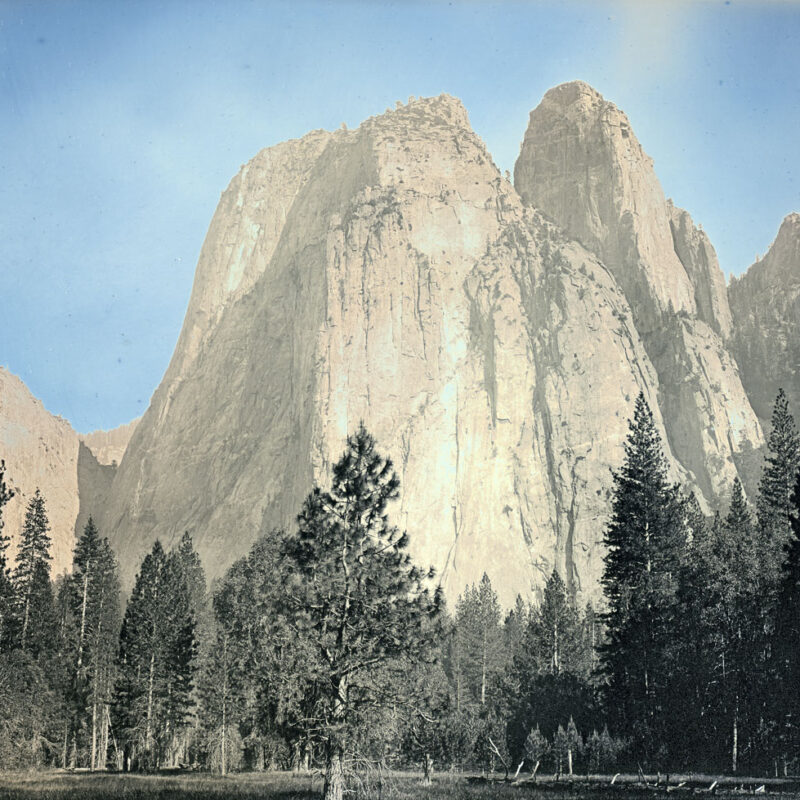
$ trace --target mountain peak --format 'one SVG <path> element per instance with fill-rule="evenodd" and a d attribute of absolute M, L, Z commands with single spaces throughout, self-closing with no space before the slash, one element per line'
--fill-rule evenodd
<path fill-rule="evenodd" d="M 788 239 L 796 243 L 800 243 L 800 213 L 796 212 L 791 212 L 783 220 L 776 238 L 775 243 Z"/>
<path fill-rule="evenodd" d="M 542 101 L 556 102 L 564 106 L 573 104 L 582 100 L 606 102 L 601 93 L 589 84 L 581 80 L 576 80 L 557 85 L 546 92 Z"/>
<path fill-rule="evenodd" d="M 408 125 L 425 121 L 454 126 L 458 128 L 471 129 L 467 111 L 461 100 L 456 97 L 446 93 L 442 93 L 436 96 L 424 97 L 410 96 L 407 102 L 397 101 L 394 108 L 387 108 L 385 112 L 368 118 L 357 129 L 368 129 L 372 127 L 397 124 Z"/>
<path fill-rule="evenodd" d="M 693 282 L 674 251 L 667 203 L 651 161 L 635 137 L 626 115 L 585 82 L 575 81 L 551 89 L 532 112 L 514 174 L 514 183 L 524 202 L 538 208 L 599 257 L 608 265 L 625 290 L 643 301 L 639 306 L 651 314 L 652 320 L 670 309 L 696 314 Z"/>
<path fill-rule="evenodd" d="M 744 275 L 732 279 L 730 286 L 749 285 L 748 291 L 755 292 L 783 287 L 800 279 L 800 213 L 792 212 L 783 219 L 776 236 L 765 255 L 750 266 Z"/>

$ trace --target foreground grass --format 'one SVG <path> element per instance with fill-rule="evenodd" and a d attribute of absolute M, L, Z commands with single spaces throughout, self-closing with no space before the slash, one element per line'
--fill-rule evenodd
<path fill-rule="evenodd" d="M 200 773 L 155 775 L 66 773 L 53 771 L 45 773 L 0 773 L 0 800 L 104 800 L 108 798 L 124 798 L 128 800 L 234 800 L 257 797 L 266 800 L 318 800 L 323 785 L 319 774 L 263 773 L 239 774 L 224 777 Z M 607 779 L 590 785 L 582 781 L 504 783 L 500 780 L 489 782 L 446 774 L 438 775 L 431 786 L 424 786 L 418 774 L 392 774 L 379 784 L 374 777 L 351 782 L 354 798 L 385 800 L 500 800 L 511 797 L 529 800 L 653 800 L 654 792 L 626 780 L 612 787 Z M 766 792 L 781 794 L 783 798 L 800 798 L 796 783 L 767 782 Z M 756 784 L 741 789 L 740 784 L 726 783 L 719 786 L 720 794 L 749 796 Z M 670 796 L 676 798 L 687 795 L 678 793 Z M 704 776 L 699 782 L 710 780 Z M 666 797 L 666 792 L 655 794 Z"/>
<path fill-rule="evenodd" d="M 272 800 L 309 800 L 319 797 L 320 781 L 306 775 L 300 776 L 281 774 L 237 775 L 225 778 L 206 774 L 164 775 L 62 773 L 58 772 L 38 773 L 22 773 L 0 774 L 0 800 L 99 800 L 107 798 L 124 798 L 128 800 L 222 800 L 256 797 Z"/>

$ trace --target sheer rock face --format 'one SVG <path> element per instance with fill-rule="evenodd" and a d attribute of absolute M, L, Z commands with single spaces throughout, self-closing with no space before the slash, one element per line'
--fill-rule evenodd
<path fill-rule="evenodd" d="M 794 213 L 785 218 L 775 240 L 765 257 L 753 264 L 742 277 L 732 279 L 728 290 L 735 328 L 731 346 L 741 369 L 743 381 L 756 412 L 764 424 L 768 424 L 777 390 L 783 387 L 796 416 L 800 407 L 800 214 Z"/>
<path fill-rule="evenodd" d="M 102 528 L 111 531 L 129 581 L 156 536 L 169 545 L 189 529 L 212 577 L 220 575 L 264 531 L 291 524 L 313 483 L 325 484 L 349 434 L 362 419 L 395 463 L 403 492 L 390 514 L 407 531 L 416 561 L 435 566 L 451 600 L 486 570 L 505 604 L 535 592 L 555 566 L 585 598 L 598 598 L 612 467 L 619 465 L 635 396 L 644 390 L 664 436 L 675 477 L 699 485 L 694 469 L 673 456 L 660 408 L 663 389 L 619 276 L 592 253 L 525 204 L 495 166 L 458 101 L 444 97 L 417 101 L 367 121 L 354 131 L 318 132 L 264 151 L 243 168 L 223 195 L 204 244 L 187 318 L 171 366 L 138 427 L 115 478 Z M 666 248 L 653 263 L 664 273 L 654 289 L 639 281 L 660 315 L 672 299 L 684 303 L 688 319 L 676 321 L 668 354 L 693 378 L 702 367 L 722 372 L 717 333 L 696 316 L 695 287 L 675 250 L 666 202 L 650 188 L 664 215 L 649 249 Z M 724 389 L 686 380 L 680 385 L 691 403 L 717 415 L 733 403 Z M 747 401 L 739 428 L 730 423 L 722 435 L 747 438 Z M 693 226 L 686 258 L 697 259 Z M 721 472 L 736 470 L 722 455 Z"/>
<path fill-rule="evenodd" d="M 17 535 L 28 496 L 41 485 L 52 516 L 56 572 L 69 566 L 75 534 L 91 513 L 116 548 L 127 585 L 156 537 L 169 546 L 190 530 L 210 577 L 218 577 L 259 535 L 277 526 L 290 526 L 313 484 L 326 485 L 348 435 L 362 419 L 394 462 L 403 488 L 390 516 L 409 533 L 412 553 L 420 565 L 434 564 L 450 601 L 487 571 L 504 604 L 536 593 L 555 566 L 583 599 L 599 600 L 612 470 L 620 464 L 635 396 L 643 390 L 662 434 L 673 477 L 694 489 L 707 509 L 726 495 L 736 474 L 752 489 L 750 466 L 764 439 L 727 344 L 741 360 L 746 387 L 769 411 L 775 393 L 764 376 L 765 365 L 786 364 L 781 380 L 796 403 L 800 396 L 796 377 L 800 216 L 788 217 L 769 255 L 729 289 L 733 318 L 714 250 L 687 213 L 667 202 L 625 115 L 583 83 L 551 90 L 532 114 L 512 185 L 502 178 L 458 101 L 446 96 L 412 102 L 349 131 L 317 131 L 263 151 L 241 169 L 222 196 L 202 249 L 187 315 L 172 361 L 142 420 L 121 430 L 80 436 L 44 410 L 15 378 L 0 370 L 0 451 L 19 496 L 6 514 L 8 532 Z"/>
<path fill-rule="evenodd" d="M 690 214 L 668 202 L 668 209 L 675 251 L 689 276 L 694 287 L 697 315 L 725 340 L 732 335 L 732 316 L 728 302 L 726 282 L 714 249 L 705 232 L 695 226 Z"/>
<path fill-rule="evenodd" d="M 80 434 L 81 442 L 88 448 L 99 464 L 107 466 L 116 465 L 120 463 L 132 435 L 140 418 L 137 418 L 128 423 L 111 430 L 97 430 L 87 434 Z"/>
<path fill-rule="evenodd" d="M 6 482 L 15 492 L 15 496 L 3 510 L 4 534 L 10 536 L 9 562 L 12 569 L 28 503 L 38 487 L 43 494 L 51 530 L 51 572 L 54 576 L 71 569 L 73 550 L 77 534 L 81 532 L 89 515 L 99 518 L 108 501 L 108 495 L 116 468 L 112 461 L 122 458 L 125 443 L 137 421 L 110 431 L 99 431 L 85 435 L 76 433 L 64 418 L 50 414 L 19 378 L 0 366 L 0 456 L 6 463 Z"/>
<path fill-rule="evenodd" d="M 674 250 L 667 203 L 653 169 L 652 162 L 635 137 L 625 114 L 585 83 L 573 81 L 550 90 L 532 113 L 515 170 L 515 185 L 524 202 L 538 208 L 604 261 L 619 283 L 635 311 L 643 334 L 657 327 L 662 313 L 670 311 L 696 314 L 695 292 L 689 275 Z"/>
<path fill-rule="evenodd" d="M 666 422 L 667 436 L 675 456 L 689 472 L 696 487 L 706 499 L 728 496 L 733 479 L 751 462 L 750 454 L 763 445 L 762 429 L 743 389 L 736 364 L 723 341 L 731 332 L 731 317 L 722 277 L 712 246 L 686 213 L 666 202 L 652 165 L 632 131 L 626 116 L 589 86 L 578 81 L 551 89 L 532 113 L 515 171 L 515 186 L 525 202 L 536 207 L 599 256 L 617 280 L 632 308 L 633 320 L 659 378 L 658 403 Z M 747 486 L 754 484 L 750 475 L 740 475 Z"/>
<path fill-rule="evenodd" d="M 44 496 L 51 529 L 51 574 L 55 575 L 71 568 L 76 518 L 78 513 L 78 489 L 77 466 L 79 443 L 78 436 L 67 421 L 49 413 L 20 380 L 0 366 L 0 457 L 6 461 L 6 482 L 15 492 L 15 496 L 3 510 L 4 534 L 11 537 L 9 560 L 12 567 L 28 503 L 38 487 Z"/>

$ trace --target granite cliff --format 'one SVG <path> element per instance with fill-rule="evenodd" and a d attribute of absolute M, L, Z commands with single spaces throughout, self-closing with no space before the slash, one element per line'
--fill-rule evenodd
<path fill-rule="evenodd" d="M 779 387 L 784 389 L 796 415 L 800 409 L 800 214 L 792 213 L 783 220 L 775 240 L 765 256 L 752 265 L 744 275 L 731 281 L 729 288 L 730 305 L 733 313 L 734 327 L 731 349 L 740 367 L 744 384 L 754 409 L 764 425 L 768 425 L 774 399 Z"/>
<path fill-rule="evenodd" d="M 262 151 L 241 169 L 222 196 L 201 252 L 185 322 L 168 369 L 143 418 L 113 431 L 78 435 L 64 419 L 50 415 L 15 376 L 0 368 L 0 453 L 17 496 L 5 511 L 6 532 L 18 536 L 27 500 L 38 485 L 45 494 L 53 530 L 55 574 L 69 567 L 75 536 L 91 513 L 118 552 L 127 586 L 155 537 L 169 545 L 190 530 L 211 577 L 219 576 L 262 532 L 290 525 L 313 483 L 325 483 L 347 435 L 362 419 L 394 461 L 403 487 L 393 518 L 410 533 L 414 558 L 436 568 L 450 600 L 487 571 L 505 604 L 536 593 L 554 566 L 584 599 L 598 598 L 611 472 L 619 463 L 635 396 L 643 390 L 654 412 L 674 478 L 694 490 L 706 511 L 725 503 L 734 477 L 754 491 L 772 401 L 780 385 L 800 408 L 800 214 L 787 216 L 769 253 L 727 288 L 712 245 L 690 215 L 665 198 L 652 165 L 624 113 L 585 83 L 573 82 L 549 90 L 531 116 L 511 183 L 500 174 L 458 100 L 448 96 L 412 100 L 351 130 L 317 131 Z"/>
<path fill-rule="evenodd" d="M 0 366 L 0 456 L 6 463 L 6 479 L 16 495 L 3 510 L 4 533 L 11 538 L 11 563 L 13 567 L 15 548 L 21 531 L 27 505 L 36 488 L 40 488 L 45 499 L 51 529 L 52 547 L 52 574 L 57 575 L 71 568 L 76 531 L 81 531 L 89 515 L 98 516 L 108 499 L 107 495 L 116 467 L 99 462 L 91 448 L 114 446 L 113 454 L 120 459 L 134 422 L 110 432 L 103 431 L 84 436 L 75 432 L 66 420 L 47 411 L 17 376 Z M 101 458 L 113 451 L 99 450 Z"/>
<path fill-rule="evenodd" d="M 266 149 L 243 167 L 223 194 L 203 246 L 186 319 L 170 367 L 133 435 L 102 506 L 101 525 L 117 546 L 128 582 L 155 536 L 170 544 L 189 529 L 212 577 L 220 574 L 263 531 L 290 524 L 313 482 L 325 482 L 348 434 L 362 418 L 394 461 L 403 484 L 394 519 L 409 531 L 414 557 L 437 568 L 450 600 L 487 570 L 504 603 L 536 592 L 554 566 L 586 597 L 597 596 L 611 468 L 619 464 L 634 397 L 644 390 L 664 438 L 673 474 L 693 488 L 708 509 L 747 471 L 748 456 L 763 445 L 763 434 L 727 345 L 734 323 L 714 249 L 686 212 L 670 205 L 625 115 L 585 84 L 573 82 L 550 91 L 531 117 L 512 184 L 501 176 L 459 101 L 447 96 L 416 100 L 365 122 L 355 131 L 318 132 Z"/>
<path fill-rule="evenodd" d="M 752 450 L 762 445 L 762 431 L 742 385 L 735 361 L 724 344 L 732 322 L 723 276 L 708 238 L 695 227 L 689 215 L 666 201 L 650 160 L 637 140 L 626 116 L 587 84 L 576 82 L 551 89 L 532 114 L 515 172 L 515 183 L 523 199 L 549 216 L 569 234 L 589 248 L 608 266 L 631 305 L 634 323 L 658 376 L 658 398 L 672 451 L 706 498 L 725 497 L 738 470 L 737 461 L 746 462 Z"/>

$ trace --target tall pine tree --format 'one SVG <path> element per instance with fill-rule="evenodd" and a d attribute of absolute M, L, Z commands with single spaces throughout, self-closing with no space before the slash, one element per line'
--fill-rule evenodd
<path fill-rule="evenodd" d="M 607 636 L 602 649 L 602 665 L 607 679 L 606 696 L 607 708 L 619 731 L 632 737 L 642 760 L 657 756 L 653 744 L 664 742 L 664 727 L 670 692 L 671 641 L 677 630 L 675 615 L 678 573 L 686 539 L 682 523 L 683 507 L 679 493 L 667 480 L 667 466 L 658 432 L 644 396 L 641 392 L 637 399 L 627 441 L 624 446 L 625 456 L 621 469 L 613 474 L 612 516 L 604 535 L 607 552 L 602 582 L 608 604 L 606 616 Z"/>
<path fill-rule="evenodd" d="M 800 466 L 800 440 L 784 391 L 780 389 L 776 398 L 772 416 L 772 428 L 767 442 L 768 452 L 759 488 L 757 512 L 761 544 L 763 550 L 760 580 L 763 585 L 762 589 L 768 597 L 772 597 L 784 558 L 786 546 L 791 536 L 791 523 L 794 512 L 792 497 L 797 473 Z"/>
<path fill-rule="evenodd" d="M 117 726 L 124 745 L 124 769 L 135 767 L 149 769 L 175 764 L 180 755 L 181 735 L 191 707 L 195 662 L 194 619 L 191 612 L 189 592 L 181 566 L 175 555 L 168 555 L 158 540 L 143 562 L 124 616 L 120 639 L 115 705 Z"/>
<path fill-rule="evenodd" d="M 777 605 L 773 638 L 773 697 L 772 716 L 776 723 L 777 733 L 781 737 L 784 754 L 796 763 L 800 756 L 800 697 L 796 688 L 800 685 L 800 473 L 798 473 L 792 498 L 795 513 L 791 515 L 791 526 L 792 532 L 782 570 Z"/>
<path fill-rule="evenodd" d="M 537 660 L 536 671 L 540 674 L 548 674 L 556 676 L 566 672 L 577 672 L 581 649 L 582 632 L 580 625 L 580 616 L 560 575 L 555 569 L 545 585 L 541 604 L 531 615 L 527 640 L 530 654 Z"/>
<path fill-rule="evenodd" d="M 119 628 L 119 585 L 116 560 L 107 539 L 101 538 L 91 516 L 73 552 L 73 570 L 67 584 L 69 608 L 70 631 L 68 636 L 72 661 L 73 713 L 73 739 L 79 760 L 91 769 L 105 768 L 109 742 L 109 711 L 114 675 L 114 664 Z"/>
<path fill-rule="evenodd" d="M 388 522 L 387 505 L 398 496 L 399 482 L 391 461 L 378 453 L 375 441 L 362 425 L 348 440 L 346 451 L 334 467 L 331 489 L 327 491 L 317 488 L 307 497 L 299 517 L 297 535 L 289 539 L 285 549 L 289 578 L 284 589 L 286 620 L 296 633 L 296 640 L 311 648 L 305 668 L 313 677 L 317 724 L 324 744 L 326 761 L 325 800 L 342 800 L 344 789 L 344 762 L 362 728 L 374 717 L 376 708 L 389 707 L 404 683 L 409 666 L 428 657 L 433 645 L 434 628 L 430 623 L 439 605 L 424 586 L 425 574 L 412 564 L 406 549 L 408 537 Z"/>
<path fill-rule="evenodd" d="M 50 528 L 43 496 L 37 488 L 27 507 L 20 543 L 18 549 L 14 574 L 14 583 L 17 605 L 16 621 L 17 641 L 20 647 L 34 656 L 53 647 L 55 630 L 55 616 L 52 589 L 50 581 L 51 540 L 49 534 Z"/>
<path fill-rule="evenodd" d="M 462 695 L 461 703 L 465 697 L 483 707 L 495 695 L 504 663 L 503 631 L 501 625 L 501 607 L 488 575 L 484 573 L 479 584 L 468 587 L 458 600 L 455 613 L 456 641 L 455 645 L 459 650 L 459 663 L 466 695 Z"/>
<path fill-rule="evenodd" d="M 592 638 L 597 636 L 595 616 L 590 606 L 582 617 L 558 572 L 553 570 L 544 588 L 540 605 L 531 609 L 523 640 L 507 669 L 506 684 L 508 715 L 508 742 L 514 759 L 524 757 L 526 738 L 533 728 L 538 727 L 547 736 L 554 736 L 560 727 L 567 728 L 572 717 L 583 727 L 593 724 L 596 711 L 594 692 L 590 683 L 592 668 Z"/>
<path fill-rule="evenodd" d="M 673 736 L 687 741 L 686 761 L 696 758 L 696 749 L 701 748 L 713 765 L 738 772 L 741 751 L 753 752 L 748 738 L 752 736 L 760 683 L 763 678 L 763 637 L 759 623 L 760 598 L 754 577 L 759 567 L 759 556 L 753 523 L 739 479 L 734 479 L 729 510 L 724 519 L 717 518 L 707 531 L 693 537 L 688 564 L 682 583 L 682 599 L 686 606 L 684 634 L 681 638 L 682 670 L 692 676 L 688 683 L 694 701 L 688 705 L 695 725 L 678 727 Z M 691 741 L 686 731 L 703 727 L 703 741 Z"/>
<path fill-rule="evenodd" d="M 195 549 L 192 538 L 187 530 L 182 536 L 174 552 L 174 558 L 183 575 L 186 584 L 191 615 L 195 622 L 194 635 L 197 652 L 196 660 L 198 665 L 206 660 L 213 645 L 213 623 L 208 598 L 205 572 L 199 555 Z M 182 745 L 182 760 L 193 759 L 197 756 L 197 748 L 200 732 L 200 720 L 192 711 L 189 725 L 185 728 L 185 740 Z M 199 699 L 198 690 L 195 685 L 192 696 L 191 708 L 197 707 Z"/>
<path fill-rule="evenodd" d="M 10 539 L 4 532 L 3 508 L 14 496 L 14 492 L 5 482 L 5 462 L 0 459 L 0 649 L 6 646 L 9 624 L 13 611 L 14 595 L 8 559 L 8 550 Z"/>

